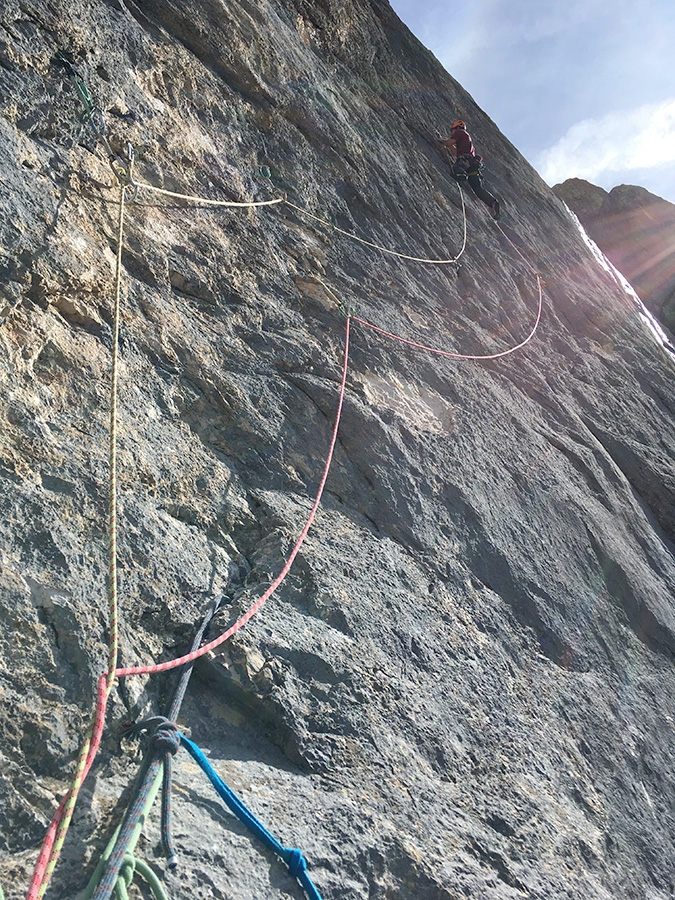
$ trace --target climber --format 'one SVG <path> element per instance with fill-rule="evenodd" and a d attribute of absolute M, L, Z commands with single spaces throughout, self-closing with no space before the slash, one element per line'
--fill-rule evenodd
<path fill-rule="evenodd" d="M 500 205 L 498 200 L 483 187 L 480 169 L 483 158 L 476 154 L 464 121 L 456 119 L 451 126 L 451 137 L 440 142 L 451 152 L 455 159 L 452 171 L 453 176 L 458 180 L 466 179 L 474 194 L 488 206 L 495 220 L 499 218 L 500 212 Z"/>

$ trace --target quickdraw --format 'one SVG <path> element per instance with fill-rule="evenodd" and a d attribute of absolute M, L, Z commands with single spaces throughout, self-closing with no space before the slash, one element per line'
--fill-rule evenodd
<path fill-rule="evenodd" d="M 125 188 L 129 185 L 134 191 L 128 200 L 135 201 L 138 191 L 138 187 L 134 181 L 132 172 L 134 159 L 134 153 L 132 145 L 128 142 L 125 156 L 121 156 L 113 150 L 107 135 L 107 125 L 104 112 L 100 106 L 95 103 L 86 83 L 67 52 L 58 50 L 54 58 L 56 63 L 65 69 L 77 92 L 83 107 L 83 111 L 79 117 L 81 122 L 91 125 L 106 151 L 111 168 L 119 184 Z"/>
<path fill-rule="evenodd" d="M 54 59 L 56 63 L 64 68 L 75 87 L 82 103 L 84 109 L 80 116 L 80 120 L 85 123 L 91 120 L 96 108 L 88 88 L 84 80 L 76 68 L 70 55 L 60 50 L 56 52 Z"/>

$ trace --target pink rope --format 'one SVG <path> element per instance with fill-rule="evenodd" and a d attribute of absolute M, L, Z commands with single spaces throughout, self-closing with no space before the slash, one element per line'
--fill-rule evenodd
<path fill-rule="evenodd" d="M 536 279 L 538 291 L 538 309 L 534 325 L 527 337 L 516 345 L 506 350 L 497 353 L 476 355 L 456 353 L 435 348 L 401 337 L 377 326 L 355 315 L 353 317 L 354 321 L 382 335 L 413 348 L 448 358 L 467 360 L 491 360 L 501 358 L 520 350 L 532 340 L 539 326 L 543 307 L 543 294 L 541 278 L 538 273 L 511 239 L 504 231 L 499 224 L 495 222 L 497 228 L 534 275 Z"/>
<path fill-rule="evenodd" d="M 156 673 L 177 667 L 193 661 L 219 646 L 244 626 L 259 610 L 285 579 L 307 535 L 316 515 L 329 473 L 336 444 L 345 392 L 349 358 L 350 318 L 347 317 L 343 366 L 338 405 L 330 444 L 319 487 L 311 510 L 299 537 L 279 575 L 260 598 L 225 632 L 208 644 L 189 654 L 165 663 L 141 667 L 119 668 L 114 671 L 115 677 Z M 63 798 L 48 828 L 33 874 L 26 900 L 38 900 L 54 845 L 65 810 L 72 795 L 78 791 L 88 774 L 99 749 L 110 690 L 108 684 L 108 672 L 99 678 L 95 715 L 91 727 L 91 736 L 86 761 L 80 776 Z"/>
<path fill-rule="evenodd" d="M 101 675 L 98 682 L 97 700 L 88 752 L 85 765 L 80 776 L 77 781 L 64 796 L 52 820 L 45 836 L 29 887 L 26 900 L 35 900 L 39 897 L 45 877 L 45 873 L 50 861 L 52 851 L 66 807 L 73 794 L 77 794 L 87 776 L 99 749 L 104 725 L 109 691 L 107 682 L 108 678 L 108 673 Z"/>
<path fill-rule="evenodd" d="M 540 323 L 543 301 L 543 294 L 540 276 L 536 274 L 539 297 L 537 316 L 533 328 L 525 339 L 516 345 L 504 351 L 492 354 L 474 355 L 457 353 L 434 348 L 420 343 L 406 339 L 383 329 L 357 316 L 353 316 L 354 321 L 376 332 L 413 348 L 449 358 L 465 360 L 489 360 L 501 358 L 513 353 L 522 348 L 531 341 Z"/>
<path fill-rule="evenodd" d="M 495 222 L 495 224 L 537 280 L 537 289 L 539 293 L 539 303 L 537 309 L 537 316 L 530 332 L 524 341 L 498 353 L 473 354 L 469 353 L 453 353 L 448 350 L 442 350 L 412 341 L 379 327 L 356 316 L 352 316 L 354 321 L 393 340 L 411 347 L 451 359 L 498 359 L 520 350 L 531 341 L 539 327 L 544 299 L 539 273 L 526 259 L 502 227 Z"/>
<path fill-rule="evenodd" d="M 182 657 L 164 663 L 146 666 L 119 668 L 114 672 L 117 677 L 132 675 L 152 674 L 175 668 L 193 661 L 218 647 L 239 630 L 257 613 L 286 577 L 307 535 L 316 515 L 329 472 L 336 443 L 345 391 L 348 368 L 350 328 L 350 319 L 348 316 L 346 326 L 344 358 L 341 384 L 338 404 L 331 441 L 320 484 L 311 510 L 302 531 L 283 568 L 277 577 L 261 597 L 226 631 L 217 638 L 193 652 Z"/>

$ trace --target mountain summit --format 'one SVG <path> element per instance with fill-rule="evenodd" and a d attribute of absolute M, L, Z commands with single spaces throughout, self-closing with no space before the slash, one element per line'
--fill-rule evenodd
<path fill-rule="evenodd" d="M 570 179 L 554 186 L 553 190 L 577 216 L 589 235 L 634 288 L 647 307 L 671 332 L 675 332 L 675 205 L 638 186 L 620 185 L 608 192 L 581 179 Z"/>
<path fill-rule="evenodd" d="M 675 626 L 675 366 L 636 303 L 529 163 L 381 0 L 87 0 L 11 0 L 0 7 L 0 543 L 0 805 L 0 881 L 7 897 L 65 898 L 110 896 L 114 890 L 149 897 L 144 875 L 174 900 L 308 897 L 307 876 L 324 900 L 452 900 L 463 897 L 664 900 L 674 892 Z M 440 140 L 458 117 L 466 122 L 504 215 L 499 223 L 453 179 Z M 159 810 L 147 813 L 159 759 L 173 760 L 173 870 L 161 846 Z M 188 654 L 207 610 L 216 615 L 204 640 L 237 631 L 198 658 L 181 709 L 171 700 L 182 668 L 142 673 Z M 123 828 L 124 846 L 95 872 L 122 817 L 148 743 L 151 783 L 139 793 L 139 829 Z M 239 795 L 279 846 L 231 815 L 219 778 Z M 90 765 L 61 848 L 71 804 L 56 812 L 75 776 Z M 200 762 L 163 714 L 200 748 L 216 774 L 210 783 Z M 38 856 L 55 814 L 54 846 Z"/>

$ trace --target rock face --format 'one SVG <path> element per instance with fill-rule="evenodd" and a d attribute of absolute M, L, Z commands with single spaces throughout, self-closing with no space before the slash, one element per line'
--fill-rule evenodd
<path fill-rule="evenodd" d="M 127 203 L 122 260 L 118 432 L 118 551 L 121 661 L 127 665 L 174 659 L 188 647 L 206 607 L 222 591 L 226 601 L 210 637 L 222 632 L 276 578 L 302 528 L 321 477 L 338 399 L 346 325 L 332 294 L 361 318 L 418 343 L 474 355 L 497 353 L 524 340 L 536 319 L 535 267 L 545 281 L 543 317 L 533 340 L 511 356 L 487 362 L 452 360 L 400 344 L 353 321 L 346 392 L 336 451 L 319 514 L 285 582 L 247 626 L 197 665 L 179 721 L 280 842 L 304 850 L 310 873 L 324 899 L 575 898 L 665 898 L 674 892 L 675 411 L 672 359 L 655 340 L 631 298 L 595 258 L 562 204 L 467 94 L 403 26 L 384 0 L 197 0 L 189 5 L 167 0 L 9 0 L 0 9 L 0 169 L 4 200 L 0 214 L 0 751 L 2 755 L 0 879 L 9 898 L 23 898 L 45 830 L 70 779 L 108 653 L 108 419 L 119 189 L 66 71 L 53 62 L 57 50 L 67 50 L 103 111 L 114 152 L 133 143 L 136 180 L 186 194 L 228 200 L 286 198 L 344 231 L 415 257 L 453 258 L 463 246 L 462 202 L 434 136 L 461 115 L 488 164 L 487 184 L 504 201 L 503 233 L 471 195 L 466 195 L 468 237 L 461 267 L 423 265 L 384 254 L 286 205 L 257 209 L 209 208 L 143 191 Z M 160 875 L 171 898 L 300 898 L 301 889 L 279 860 L 230 815 L 184 751 L 175 756 L 174 819 L 179 869 L 166 868 L 154 814 L 136 850 Z M 100 753 L 87 780 L 46 897 L 78 897 L 115 826 L 140 761 L 137 745 L 121 738 L 121 721 L 161 712 L 175 675 L 120 680 L 112 695 Z"/>
<path fill-rule="evenodd" d="M 554 191 L 576 214 L 589 235 L 634 288 L 647 307 L 671 333 L 675 332 L 675 205 L 656 196 L 643 188 L 630 185 L 620 185 L 608 192 L 581 179 L 570 179 L 553 187 Z"/>

